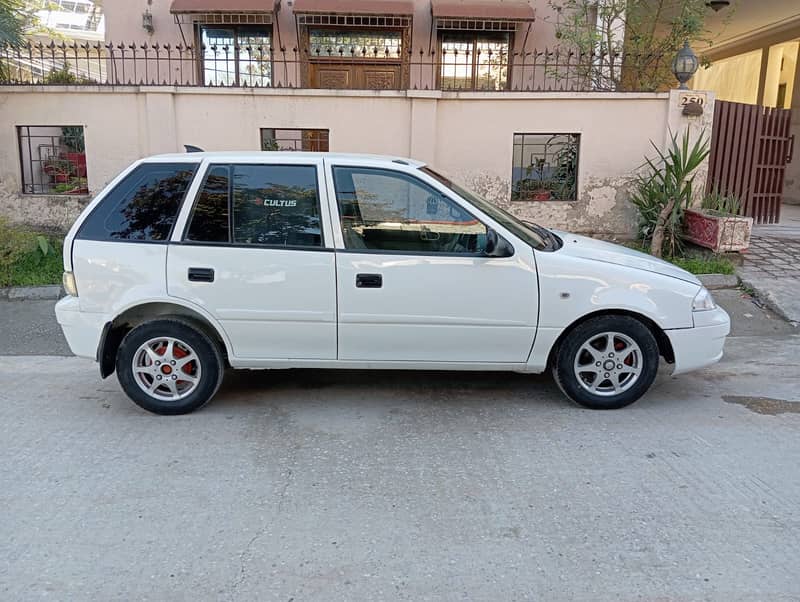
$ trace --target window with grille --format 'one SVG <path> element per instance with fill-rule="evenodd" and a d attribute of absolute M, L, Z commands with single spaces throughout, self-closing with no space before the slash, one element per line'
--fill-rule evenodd
<path fill-rule="evenodd" d="M 513 142 L 512 201 L 540 201 L 563 200 L 568 201 L 577 199 L 577 181 L 580 134 L 515 133 Z"/>
<path fill-rule="evenodd" d="M 506 90 L 509 82 L 511 34 L 507 32 L 478 33 L 474 32 L 452 32 L 442 31 L 440 35 L 440 87 L 444 90 Z"/>
<path fill-rule="evenodd" d="M 86 155 L 84 132 L 83 126 L 17 126 L 22 180 L 22 192 L 26 194 L 57 194 L 80 195 L 88 194 Z"/>
<path fill-rule="evenodd" d="M 383 59 L 400 59 L 402 55 L 402 35 L 400 31 L 384 30 L 360 31 L 321 29 L 310 29 L 309 34 L 310 53 L 312 57 L 337 57 Z"/>
<path fill-rule="evenodd" d="M 241 86 L 266 87 L 272 84 L 271 30 L 267 27 L 235 25 L 229 26 L 213 26 L 201 25 L 200 30 L 202 49 L 202 70 L 205 85 Z"/>
<path fill-rule="evenodd" d="M 329 152 L 329 129 L 291 129 L 261 128 L 261 151 L 298 151 Z"/>

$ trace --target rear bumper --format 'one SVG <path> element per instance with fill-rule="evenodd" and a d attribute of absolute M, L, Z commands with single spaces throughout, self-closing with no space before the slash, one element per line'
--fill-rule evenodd
<path fill-rule="evenodd" d="M 102 332 L 107 320 L 103 314 L 95 313 L 81 312 L 78 298 L 67 296 L 58 301 L 55 307 L 55 311 L 58 323 L 61 327 L 71 351 L 77 356 L 96 360 L 98 347 Z"/>
<path fill-rule="evenodd" d="M 722 358 L 725 340 L 730 331 L 730 320 L 728 314 L 720 307 L 713 310 L 702 312 L 695 312 L 694 317 L 695 327 L 691 328 L 670 330 L 665 331 L 671 343 L 674 352 L 675 360 L 674 375 L 696 370 L 716 363 Z"/>

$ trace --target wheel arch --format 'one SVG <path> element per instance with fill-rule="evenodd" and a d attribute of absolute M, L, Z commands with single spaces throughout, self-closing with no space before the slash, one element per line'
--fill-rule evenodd
<path fill-rule="evenodd" d="M 664 330 L 651 318 L 641 313 L 629 310 L 621 309 L 602 309 L 579 317 L 563 329 L 551 347 L 548 355 L 547 364 L 547 368 L 552 367 L 557 352 L 565 337 L 576 327 L 596 317 L 613 315 L 626 316 L 636 319 L 645 325 L 652 333 L 658 345 L 659 353 L 668 363 L 672 364 L 675 360 L 672 345 Z"/>
<path fill-rule="evenodd" d="M 128 332 L 137 326 L 157 318 L 178 317 L 188 322 L 203 332 L 219 345 L 221 352 L 226 363 L 228 362 L 230 347 L 225 334 L 221 327 L 198 310 L 176 302 L 159 300 L 145 302 L 130 306 L 123 310 L 113 319 L 105 324 L 98 347 L 97 360 L 100 365 L 101 377 L 105 378 L 114 372 L 117 352 L 123 339 Z"/>

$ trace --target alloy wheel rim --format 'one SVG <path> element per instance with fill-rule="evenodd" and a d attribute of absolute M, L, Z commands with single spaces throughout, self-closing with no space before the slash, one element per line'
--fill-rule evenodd
<path fill-rule="evenodd" d="M 141 390 L 154 399 L 161 401 L 175 401 L 185 398 L 195 391 L 200 382 L 202 372 L 202 368 L 198 355 L 191 346 L 178 339 L 170 337 L 155 337 L 140 345 L 133 356 L 132 367 L 134 379 Z"/>
<path fill-rule="evenodd" d="M 594 395 L 607 397 L 616 396 L 630 389 L 638 380 L 642 372 L 644 359 L 639 345 L 627 335 L 617 332 L 604 332 L 592 336 L 580 346 L 574 360 L 574 373 L 581 387 Z"/>

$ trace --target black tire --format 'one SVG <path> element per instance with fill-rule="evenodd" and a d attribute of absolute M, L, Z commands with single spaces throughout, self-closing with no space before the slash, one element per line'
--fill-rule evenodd
<path fill-rule="evenodd" d="M 127 333 L 119 347 L 116 358 L 116 370 L 119 382 L 128 397 L 145 410 L 162 415 L 176 415 L 189 413 L 202 407 L 214 396 L 222 382 L 224 374 L 224 362 L 218 346 L 209 336 L 189 322 L 179 318 L 163 318 L 148 322 L 136 327 Z M 193 350 L 197 358 L 197 365 L 190 364 L 189 369 L 195 374 L 200 374 L 193 390 L 180 399 L 163 399 L 158 397 L 158 390 L 153 394 L 148 394 L 137 382 L 133 367 L 134 357 L 144 344 L 160 337 L 175 339 Z M 153 380 L 153 376 L 145 375 L 143 378 Z"/>
<path fill-rule="evenodd" d="M 589 319 L 570 330 L 560 344 L 556 352 L 552 370 L 554 379 L 564 394 L 577 404 L 592 409 L 618 409 L 631 404 L 640 398 L 652 385 L 659 367 L 659 351 L 657 342 L 649 328 L 640 321 L 630 316 L 608 315 Z M 596 370 L 590 364 L 598 365 L 594 360 L 608 362 L 613 361 L 592 345 L 598 355 L 593 357 L 588 351 L 581 351 L 581 347 L 591 341 L 602 346 L 602 342 L 610 340 L 620 346 L 626 344 L 622 340 L 604 336 L 605 333 L 619 333 L 633 341 L 640 348 L 639 359 L 629 356 L 624 356 L 629 363 L 639 362 L 640 373 L 628 384 L 624 379 L 631 377 L 627 366 L 615 373 L 614 368 L 621 366 L 618 352 L 614 361 L 615 365 L 609 373 L 602 373 L 605 363 L 599 364 L 600 373 L 592 378 L 590 372 Z M 588 372 L 580 376 L 576 373 L 575 362 L 580 352 L 580 362 L 587 362 Z M 600 387 L 605 383 L 605 394 L 597 394 L 589 390 L 596 381 Z M 614 394 L 612 382 L 603 378 L 609 374 L 622 391 Z"/>

